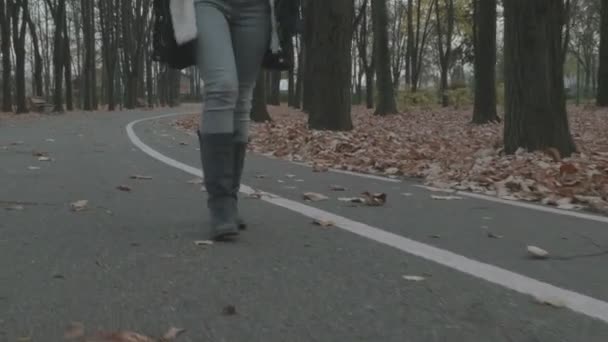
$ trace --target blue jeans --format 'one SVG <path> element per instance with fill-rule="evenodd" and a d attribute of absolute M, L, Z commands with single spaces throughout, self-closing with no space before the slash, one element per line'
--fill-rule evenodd
<path fill-rule="evenodd" d="M 229 133 L 234 134 L 236 142 L 248 142 L 251 105 L 254 88 L 264 55 L 268 47 L 270 35 L 270 7 L 267 0 L 195 0 L 199 42 L 198 52 L 199 66 L 204 84 L 204 107 L 201 119 L 201 134 Z"/>

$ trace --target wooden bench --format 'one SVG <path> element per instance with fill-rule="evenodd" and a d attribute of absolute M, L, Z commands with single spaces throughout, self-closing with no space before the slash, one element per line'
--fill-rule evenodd
<path fill-rule="evenodd" d="M 42 113 L 48 113 L 52 111 L 54 107 L 53 105 L 48 103 L 44 98 L 38 97 L 30 97 L 30 105 L 31 109 L 37 112 Z"/>

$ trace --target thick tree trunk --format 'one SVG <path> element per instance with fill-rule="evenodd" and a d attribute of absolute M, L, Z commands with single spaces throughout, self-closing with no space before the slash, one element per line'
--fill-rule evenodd
<path fill-rule="evenodd" d="M 311 41 L 310 66 L 309 70 L 314 78 L 313 84 L 315 88 L 315 93 L 309 118 L 309 125 L 311 129 L 351 130 L 353 126 L 351 116 L 351 43 L 352 45 L 354 8 L 352 0 L 336 0 L 320 2 L 315 2 L 313 13 L 315 28 Z"/>
<path fill-rule="evenodd" d="M 293 64 L 288 71 L 288 107 L 295 107 L 295 96 L 296 92 L 295 85 L 295 67 Z M 289 39 L 288 44 L 288 52 L 291 56 L 291 60 L 295 62 L 295 51 L 293 41 L 292 39 Z"/>
<path fill-rule="evenodd" d="M 63 112 L 63 84 L 65 60 L 65 50 L 64 37 L 63 38 L 66 9 L 66 5 L 65 0 L 59 0 L 52 6 L 51 0 L 47 0 L 53 16 L 55 25 L 53 48 L 53 71 L 54 83 L 53 96 L 54 112 Z"/>
<path fill-rule="evenodd" d="M 388 28 L 388 17 L 386 0 L 372 0 L 372 7 L 373 28 L 374 36 L 374 46 L 376 54 L 376 69 L 378 96 L 378 102 L 376 108 L 375 115 L 387 115 L 397 113 L 393 82 L 391 70 L 391 58 L 389 49 Z"/>
<path fill-rule="evenodd" d="M 281 102 L 280 84 L 281 78 L 281 71 L 271 71 L 270 74 L 269 88 L 270 92 L 268 98 L 268 104 L 278 106 Z"/>
<path fill-rule="evenodd" d="M 608 0 L 601 0 L 601 15 L 600 40 L 599 67 L 597 77 L 598 88 L 597 97 L 597 106 L 608 107 Z"/>
<path fill-rule="evenodd" d="M 27 22 L 29 28 L 30 36 L 33 46 L 34 59 L 33 74 L 33 96 L 44 96 L 43 85 L 43 61 L 42 56 L 40 50 L 40 45 L 38 32 L 34 23 L 31 17 L 30 9 L 29 9 L 24 12 L 25 18 Z"/>
<path fill-rule="evenodd" d="M 252 99 L 251 119 L 255 122 L 264 122 L 271 121 L 271 118 L 268 112 L 265 99 L 266 99 L 266 89 L 265 85 L 266 81 L 266 72 L 264 71 L 259 73 L 258 79 L 254 90 L 253 101 Z"/>
<path fill-rule="evenodd" d="M 438 48 L 439 56 L 440 78 L 440 89 L 442 105 L 444 107 L 449 106 L 449 97 L 448 92 L 449 82 L 448 77 L 451 65 L 452 45 L 452 41 L 455 18 L 454 4 L 453 0 L 445 0 L 444 3 L 445 8 L 440 7 L 440 0 L 435 0 L 435 6 Z"/>
<path fill-rule="evenodd" d="M 304 66 L 303 55 L 303 48 L 300 46 L 298 53 L 297 77 L 296 82 L 293 108 L 301 108 L 302 104 L 303 86 L 303 82 L 304 74 L 303 70 Z"/>
<path fill-rule="evenodd" d="M 25 64 L 26 60 L 25 55 L 25 38 L 27 26 L 24 13 L 28 9 L 27 2 L 28 1 L 22 0 L 18 3 L 12 3 L 12 15 L 13 37 L 13 46 L 15 54 L 15 67 L 16 105 L 16 113 L 24 113 L 28 112 L 26 98 Z"/>
<path fill-rule="evenodd" d="M 504 0 L 505 24 L 505 128 L 504 133 L 505 149 L 507 153 L 514 153 L 519 147 L 531 150 L 541 150 L 554 147 L 565 157 L 576 151 L 570 132 L 565 102 L 564 77 L 562 59 L 562 27 L 564 15 L 564 5 L 562 1 L 548 0 Z"/>
<path fill-rule="evenodd" d="M 474 27 L 473 31 L 474 51 L 475 97 L 473 119 L 473 123 L 480 124 L 499 121 L 496 109 L 497 102 L 496 101 L 496 34 L 497 26 L 496 22 L 497 12 L 497 0 L 474 0 Z"/>
<path fill-rule="evenodd" d="M 1 34 L 0 36 L 1 40 L 0 45 L 2 56 L 2 84 L 3 88 L 2 93 L 2 112 L 13 112 L 12 103 L 12 95 L 11 88 L 12 90 L 11 71 L 11 58 L 10 17 L 11 17 L 10 10 L 6 4 L 5 0 L 0 0 L 0 30 Z"/>
<path fill-rule="evenodd" d="M 366 107 L 369 109 L 373 109 L 374 107 L 375 100 L 374 95 L 374 72 L 373 68 L 366 68 L 365 74 L 366 94 Z"/>
<path fill-rule="evenodd" d="M 405 72 L 406 84 L 411 87 L 412 82 L 411 71 L 412 71 L 414 47 L 414 41 L 413 18 L 413 1 L 411 0 L 407 4 L 407 42 L 406 61 Z"/>

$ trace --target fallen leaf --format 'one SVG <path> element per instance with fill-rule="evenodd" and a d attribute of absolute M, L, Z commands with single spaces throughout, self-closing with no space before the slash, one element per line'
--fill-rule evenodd
<path fill-rule="evenodd" d="M 73 340 L 82 338 L 85 334 L 85 329 L 84 324 L 83 324 L 79 322 L 71 322 L 65 330 L 64 337 L 67 340 Z"/>
<path fill-rule="evenodd" d="M 198 246 L 210 246 L 214 245 L 214 242 L 210 240 L 200 240 L 193 242 Z"/>
<path fill-rule="evenodd" d="M 16 146 L 25 144 L 25 142 L 23 141 L 18 141 L 10 143 L 11 146 Z"/>
<path fill-rule="evenodd" d="M 9 211 L 22 211 L 26 208 L 22 205 L 14 205 L 12 206 L 6 207 L 5 209 Z"/>
<path fill-rule="evenodd" d="M 430 236 L 431 238 L 436 239 L 440 239 L 441 237 L 441 236 L 437 234 L 434 234 Z"/>
<path fill-rule="evenodd" d="M 162 342 L 175 340 L 179 335 L 183 334 L 183 333 L 187 330 L 178 328 L 172 327 L 163 335 L 162 339 L 164 340 Z"/>
<path fill-rule="evenodd" d="M 134 175 L 130 176 L 130 179 L 139 180 L 152 180 L 153 178 L 149 176 L 137 175 Z"/>
<path fill-rule="evenodd" d="M 435 200 L 449 201 L 454 200 L 462 200 L 465 198 L 458 196 L 446 196 L 432 195 L 431 198 Z"/>
<path fill-rule="evenodd" d="M 417 282 L 421 282 L 426 280 L 426 278 L 422 276 L 410 275 L 407 275 L 403 276 L 404 279 L 410 281 Z"/>
<path fill-rule="evenodd" d="M 304 182 L 304 180 L 302 179 L 296 179 L 295 182 Z"/>
<path fill-rule="evenodd" d="M 201 178 L 196 178 L 191 180 L 190 180 L 186 183 L 191 184 L 193 184 L 198 185 L 203 184 L 203 179 Z"/>
<path fill-rule="evenodd" d="M 553 297 L 546 297 L 548 298 L 540 297 L 535 297 L 534 299 L 538 304 L 550 306 L 556 308 L 562 308 L 566 306 L 564 302 L 561 299 Z"/>
<path fill-rule="evenodd" d="M 248 194 L 247 198 L 252 199 L 261 199 L 263 195 L 263 193 L 261 192 L 256 191 L 256 192 L 249 194 Z"/>
<path fill-rule="evenodd" d="M 133 190 L 128 186 L 124 185 L 120 185 L 116 187 L 116 189 L 124 192 L 130 192 Z"/>
<path fill-rule="evenodd" d="M 313 221 L 313 224 L 326 228 L 334 227 L 335 225 L 334 221 L 316 219 L 316 220 Z"/>
<path fill-rule="evenodd" d="M 267 175 L 263 174 L 257 174 L 255 177 L 255 178 L 260 179 L 266 179 L 267 177 Z"/>
<path fill-rule="evenodd" d="M 49 138 L 45 140 L 47 141 L 45 142 L 52 142 L 50 143 L 55 142 L 55 139 Z"/>
<path fill-rule="evenodd" d="M 411 197 L 415 195 L 412 193 L 403 193 L 400 195 L 407 197 Z"/>
<path fill-rule="evenodd" d="M 89 342 L 158 342 L 154 339 L 149 337 L 138 333 L 126 331 L 124 332 L 104 333 L 100 333 L 92 340 Z"/>
<path fill-rule="evenodd" d="M 294 178 L 297 176 L 292 174 L 287 174 L 286 177 L 289 178 Z"/>
<path fill-rule="evenodd" d="M 179 143 L 179 145 L 184 146 L 186 146 L 190 144 L 186 142 L 184 142 L 183 141 Z"/>
<path fill-rule="evenodd" d="M 327 166 L 318 164 L 314 164 L 316 165 L 313 165 L 313 172 L 325 172 L 329 171 L 329 168 Z"/>
<path fill-rule="evenodd" d="M 364 203 L 365 201 L 365 199 L 360 197 L 342 197 L 337 199 L 342 202 L 357 203 Z"/>
<path fill-rule="evenodd" d="M 330 188 L 331 191 L 342 192 L 342 191 L 346 191 L 347 189 L 345 187 L 338 185 L 331 185 Z"/>
<path fill-rule="evenodd" d="M 21 336 L 23 337 L 18 337 L 17 340 L 19 342 L 28 342 L 32 341 L 32 337 L 28 336 Z"/>
<path fill-rule="evenodd" d="M 364 200 L 364 203 L 368 206 L 384 206 L 387 200 L 387 194 L 383 193 L 376 193 L 372 194 L 368 192 L 364 192 L 362 195 Z"/>
<path fill-rule="evenodd" d="M 318 193 L 310 192 L 308 192 L 303 194 L 303 199 L 307 201 L 317 202 L 322 201 L 324 201 L 330 199 L 326 196 Z"/>
<path fill-rule="evenodd" d="M 549 253 L 545 250 L 536 246 L 528 246 L 527 249 L 528 253 L 534 258 L 539 259 L 546 259 L 549 257 Z"/>
<path fill-rule="evenodd" d="M 488 232 L 487 235 L 489 238 L 498 239 L 502 239 L 503 237 L 504 236 L 500 235 L 490 232 Z"/>
<path fill-rule="evenodd" d="M 34 151 L 32 153 L 33 156 L 38 157 L 48 157 L 49 155 L 49 153 L 48 152 Z"/>
<path fill-rule="evenodd" d="M 222 314 L 226 316 L 233 316 L 237 314 L 237 311 L 235 306 L 233 305 L 227 305 L 229 306 L 225 306 L 222 311 Z"/>
<path fill-rule="evenodd" d="M 31 170 L 39 170 L 42 168 L 35 166 L 29 166 L 28 169 Z"/>
<path fill-rule="evenodd" d="M 578 169 L 574 164 L 570 163 L 563 163 L 560 167 L 560 173 L 561 175 L 568 174 L 570 175 L 575 174 L 578 172 Z"/>
<path fill-rule="evenodd" d="M 78 200 L 78 201 L 71 203 L 70 206 L 72 211 L 77 212 L 82 211 L 86 209 L 88 205 L 88 200 Z"/>
<path fill-rule="evenodd" d="M 38 161 L 42 161 L 46 162 L 51 161 L 51 158 L 50 157 L 40 156 L 42 157 L 38 157 Z"/>

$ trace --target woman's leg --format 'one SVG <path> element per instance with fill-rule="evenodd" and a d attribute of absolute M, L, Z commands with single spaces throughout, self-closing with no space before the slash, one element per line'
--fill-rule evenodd
<path fill-rule="evenodd" d="M 224 0 L 199 0 L 196 4 L 197 23 L 199 34 L 199 66 L 204 82 L 204 106 L 199 133 L 199 139 L 201 147 L 201 158 L 208 199 L 207 205 L 210 213 L 211 233 L 211 239 L 221 240 L 232 237 L 238 234 L 238 228 L 236 224 L 236 200 L 232 195 L 235 164 L 234 137 L 234 115 L 238 94 L 238 80 L 230 29 L 226 4 Z"/>
<path fill-rule="evenodd" d="M 238 78 L 238 96 L 236 104 L 234 119 L 235 141 L 235 164 L 233 186 L 233 197 L 237 201 L 249 135 L 250 115 L 253 92 L 264 54 L 268 47 L 270 31 L 270 10 L 267 0 L 242 0 L 240 1 L 233 1 L 234 5 L 233 11 L 234 15 L 231 27 L 233 47 Z M 246 227 L 245 223 L 239 216 L 238 223 L 241 230 Z"/>

